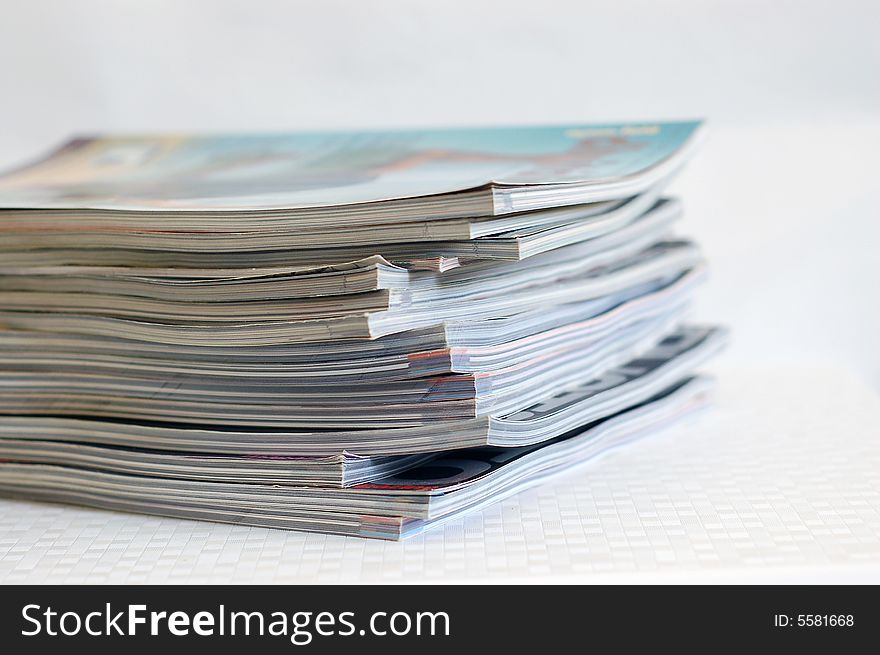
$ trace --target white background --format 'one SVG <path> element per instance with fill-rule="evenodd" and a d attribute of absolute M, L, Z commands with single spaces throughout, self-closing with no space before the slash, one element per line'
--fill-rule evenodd
<path fill-rule="evenodd" d="M 689 208 L 685 229 L 703 242 L 715 276 L 700 298 L 699 315 L 732 324 L 735 340 L 727 355 L 729 363 L 754 360 L 782 367 L 800 361 L 844 366 L 880 387 L 880 180 L 880 2 L 848 0 L 825 2 L 734 1 L 421 1 L 141 0 L 0 0 L 0 166 L 10 166 L 77 132 L 262 130 L 602 121 L 708 117 L 713 137 L 676 186 Z"/>

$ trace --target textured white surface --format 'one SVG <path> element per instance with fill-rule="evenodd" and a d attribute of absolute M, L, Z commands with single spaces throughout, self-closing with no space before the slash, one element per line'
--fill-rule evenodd
<path fill-rule="evenodd" d="M 729 368 L 722 371 L 717 407 L 694 420 L 612 454 L 557 481 L 509 499 L 489 509 L 409 541 L 395 543 L 120 514 L 44 504 L 0 500 L 0 580 L 7 582 L 229 582 L 510 581 L 581 581 L 748 580 L 880 581 L 880 396 L 840 369 L 802 368 L 785 370 Z"/>

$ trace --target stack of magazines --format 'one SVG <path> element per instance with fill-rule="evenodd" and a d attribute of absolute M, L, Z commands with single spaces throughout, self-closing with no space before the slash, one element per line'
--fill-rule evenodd
<path fill-rule="evenodd" d="M 123 136 L 74 139 L 49 156 L 0 178 L 0 493 L 9 496 L 179 517 L 395 539 L 409 536 L 502 498 L 660 428 L 707 403 L 712 381 L 695 371 L 724 341 L 723 329 L 686 322 L 689 301 L 706 274 L 699 247 L 672 232 L 683 207 L 663 191 L 701 140 L 699 122 L 624 125 L 232 136 Z"/>

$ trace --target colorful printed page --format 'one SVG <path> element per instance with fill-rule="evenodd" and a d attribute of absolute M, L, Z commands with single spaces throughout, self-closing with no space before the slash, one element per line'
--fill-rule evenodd
<path fill-rule="evenodd" d="M 228 136 L 113 136 L 75 139 L 40 161 L 0 178 L 0 209 L 99 209 L 140 211 L 163 210 L 231 210 L 320 207 L 449 193 L 491 186 L 607 182 L 634 176 L 662 162 L 684 147 L 701 126 L 699 122 L 509 128 L 279 134 Z"/>

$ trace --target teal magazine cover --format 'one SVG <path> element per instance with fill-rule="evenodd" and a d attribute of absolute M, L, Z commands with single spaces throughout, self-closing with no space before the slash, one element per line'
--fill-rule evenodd
<path fill-rule="evenodd" d="M 319 207 L 451 193 L 480 187 L 578 183 L 601 183 L 634 176 L 660 164 L 695 140 L 700 121 L 655 123 L 483 129 L 479 128 L 417 131 L 328 132 L 234 136 L 159 135 L 76 138 L 44 159 L 0 179 L 0 209 L 68 208 L 148 211 L 152 210 L 257 209 Z"/>

